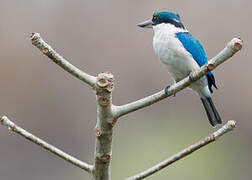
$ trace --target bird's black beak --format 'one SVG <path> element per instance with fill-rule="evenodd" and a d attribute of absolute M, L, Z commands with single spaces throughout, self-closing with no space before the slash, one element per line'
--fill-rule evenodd
<path fill-rule="evenodd" d="M 154 24 L 152 20 L 150 20 L 152 19 L 148 20 L 138 24 L 136 25 L 142 28 L 152 28 Z"/>

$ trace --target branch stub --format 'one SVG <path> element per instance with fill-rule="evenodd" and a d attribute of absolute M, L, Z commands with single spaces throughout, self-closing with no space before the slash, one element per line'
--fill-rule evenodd
<path fill-rule="evenodd" d="M 109 154 L 97 154 L 98 159 L 99 159 L 103 162 L 105 162 L 103 163 L 109 162 L 109 161 L 111 157 L 111 155 Z"/>
<path fill-rule="evenodd" d="M 99 88 L 105 88 L 108 92 L 112 92 L 114 87 L 114 76 L 109 72 L 106 72 L 98 74 L 97 79 L 97 83 L 96 83 Z"/>
<path fill-rule="evenodd" d="M 211 63 L 210 62 L 207 66 L 208 70 L 211 71 L 215 68 L 215 65 Z"/>
<path fill-rule="evenodd" d="M 34 42 L 36 42 L 39 38 L 40 40 L 40 34 L 38 33 L 32 33 L 30 37 L 31 37 L 32 44 L 34 44 Z"/>
<path fill-rule="evenodd" d="M 243 46 L 243 40 L 240 38 L 233 38 L 228 44 L 229 48 L 230 47 L 236 52 L 241 50 Z"/>
<path fill-rule="evenodd" d="M 99 129 L 95 128 L 95 135 L 96 137 L 100 137 L 102 133 Z"/>
<path fill-rule="evenodd" d="M 236 127 L 236 121 L 232 120 L 230 120 L 228 121 L 229 125 L 233 128 Z"/>

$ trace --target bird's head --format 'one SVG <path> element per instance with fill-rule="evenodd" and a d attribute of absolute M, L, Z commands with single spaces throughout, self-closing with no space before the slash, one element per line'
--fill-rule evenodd
<path fill-rule="evenodd" d="M 141 23 L 138 24 L 139 27 L 146 28 L 152 28 L 154 26 L 165 23 L 166 24 L 171 24 L 175 26 L 176 27 L 180 28 L 185 29 L 180 19 L 180 16 L 177 14 L 170 12 L 155 12 L 152 17 L 152 19 L 150 19 Z"/>

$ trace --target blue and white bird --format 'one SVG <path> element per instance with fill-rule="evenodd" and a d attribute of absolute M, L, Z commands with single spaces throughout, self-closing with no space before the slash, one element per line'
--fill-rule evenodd
<path fill-rule="evenodd" d="M 182 23 L 179 15 L 171 12 L 157 12 L 153 14 L 153 18 L 137 25 L 143 28 L 153 28 L 154 32 L 153 43 L 153 48 L 155 53 L 159 58 L 164 65 L 175 82 L 177 82 L 188 76 L 192 71 L 199 69 L 202 65 L 206 64 L 208 59 L 204 50 L 202 46 L 196 38 L 191 35 Z M 206 111 L 209 121 L 212 126 L 215 126 L 222 123 L 221 119 L 211 99 L 212 87 L 213 85 L 217 90 L 217 87 L 215 83 L 215 79 L 211 71 L 208 74 L 200 79 L 189 86 L 195 93 L 199 95 Z"/>

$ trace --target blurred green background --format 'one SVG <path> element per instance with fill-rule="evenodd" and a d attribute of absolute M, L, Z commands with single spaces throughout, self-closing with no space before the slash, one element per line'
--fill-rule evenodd
<path fill-rule="evenodd" d="M 213 99 L 224 121 L 235 119 L 238 125 L 236 129 L 218 141 L 198 151 L 147 179 L 161 180 L 166 179 L 217 179 L 228 180 L 232 179 L 251 180 L 252 173 L 251 140 L 252 133 L 251 110 L 252 101 L 251 92 L 252 63 L 251 59 L 252 53 L 249 49 L 251 40 L 251 30 L 252 2 L 248 0 L 223 0 L 205 1 L 195 0 L 189 1 L 183 0 L 171 1 L 167 0 L 145 1 L 102 0 L 98 1 L 84 0 L 69 1 L 65 0 L 28 0 L 24 1 L 12 0 L 0 0 L 0 80 L 1 84 L 0 99 L 0 109 L 1 115 L 6 115 L 13 121 L 29 131 L 71 154 L 87 162 L 92 163 L 95 139 L 93 130 L 96 120 L 96 104 L 94 94 L 87 86 L 58 67 L 31 45 L 29 37 L 32 32 L 39 32 L 44 39 L 72 63 L 81 69 L 93 75 L 106 71 L 110 71 L 114 74 L 116 83 L 112 101 L 117 105 L 124 104 L 151 94 L 160 90 L 172 82 L 166 71 L 159 62 L 152 49 L 152 31 L 139 28 L 135 24 L 151 17 L 154 11 L 166 10 L 179 13 L 184 24 L 190 32 L 200 40 L 210 58 L 217 54 L 234 37 L 241 37 L 244 41 L 244 49 L 230 60 L 214 71 L 219 89 L 214 91 Z M 144 109 L 121 118 L 116 126 L 114 134 L 112 169 L 112 180 L 120 180 L 146 169 L 215 131 L 209 124 L 202 105 L 198 97 L 188 90 L 184 90 L 176 95 Z M 71 179 L 82 180 L 91 178 L 86 173 L 15 134 L 7 131 L 5 127 L 0 126 L 0 180 L 38 180 L 59 179 L 64 180 Z"/>

